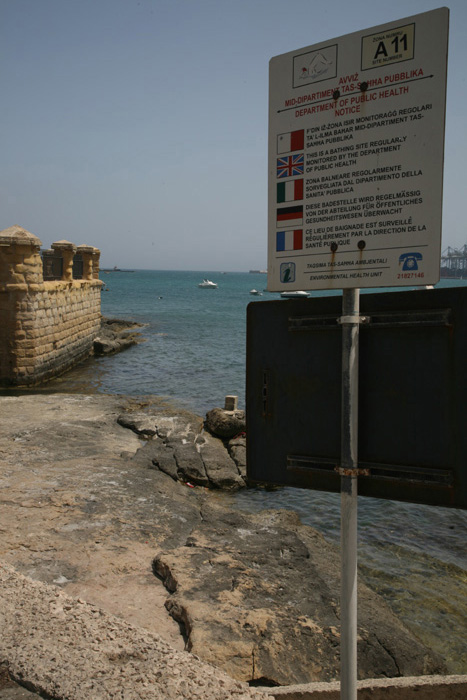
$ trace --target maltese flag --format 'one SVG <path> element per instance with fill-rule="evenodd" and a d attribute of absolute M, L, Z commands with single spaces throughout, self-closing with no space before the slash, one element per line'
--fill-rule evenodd
<path fill-rule="evenodd" d="M 277 138 L 277 153 L 281 154 L 304 149 L 304 129 L 280 134 L 279 134 Z"/>

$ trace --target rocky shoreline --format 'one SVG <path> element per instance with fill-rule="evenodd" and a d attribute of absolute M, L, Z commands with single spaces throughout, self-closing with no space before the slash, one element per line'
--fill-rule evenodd
<path fill-rule="evenodd" d="M 246 458 L 245 413 L 240 410 L 228 411 L 216 408 L 208 412 L 204 422 L 200 417 L 191 416 L 190 422 L 186 422 L 186 416 L 156 416 L 135 410 L 121 414 L 117 420 L 119 424 L 134 431 L 138 435 L 147 439 L 146 444 L 140 448 L 132 459 L 142 466 L 158 469 L 173 479 L 191 487 L 197 486 L 228 491 L 233 491 L 246 487 Z"/>
<path fill-rule="evenodd" d="M 144 337 L 135 329 L 144 327 L 144 324 L 118 319 L 114 319 L 102 317 L 101 322 L 101 326 L 98 335 L 94 338 L 93 345 L 93 351 L 95 355 L 105 355 L 118 353 L 136 344 L 145 342 Z"/>
<path fill-rule="evenodd" d="M 236 680 L 255 685 L 280 685 L 337 679 L 339 671 L 339 556 L 337 550 L 289 511 L 269 511 L 250 516 L 224 507 L 221 488 L 237 488 L 244 479 L 242 461 L 232 459 L 230 439 L 212 436 L 200 417 L 162 403 L 157 398 L 71 395 L 32 395 L 0 398 L 0 408 L 6 417 L 0 437 L 2 502 L 0 514 L 1 560 L 29 578 L 55 587 L 149 632 L 161 635 L 176 650 L 186 649 Z M 442 658 L 425 647 L 401 624 L 380 597 L 362 584 L 359 589 L 359 673 L 362 678 L 445 673 Z M 224 475 L 223 462 L 229 463 L 230 475 Z M 27 632 L 19 628 L 18 639 Z"/>

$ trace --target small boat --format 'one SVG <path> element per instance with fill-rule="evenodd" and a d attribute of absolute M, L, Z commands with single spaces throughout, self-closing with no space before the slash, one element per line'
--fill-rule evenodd
<path fill-rule="evenodd" d="M 250 292 L 251 295 L 261 296 L 262 294 L 263 293 L 255 289 L 250 290 Z"/>
<path fill-rule="evenodd" d="M 203 279 L 203 280 L 199 285 L 198 283 L 198 287 L 203 288 L 211 288 L 213 289 L 218 287 L 217 283 L 215 283 L 207 279 Z"/>
<path fill-rule="evenodd" d="M 281 293 L 281 297 L 284 298 L 309 298 L 310 296 L 309 292 L 303 291 L 287 291 Z"/>

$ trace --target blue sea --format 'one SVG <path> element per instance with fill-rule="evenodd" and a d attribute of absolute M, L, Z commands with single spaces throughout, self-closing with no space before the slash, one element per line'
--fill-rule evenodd
<path fill-rule="evenodd" d="M 246 310 L 247 304 L 280 297 L 265 291 L 267 275 L 252 273 L 145 271 L 103 271 L 102 312 L 104 316 L 133 320 L 146 325 L 141 331 L 146 341 L 118 355 L 90 360 L 61 378 L 48 384 L 47 391 L 149 394 L 168 398 L 176 405 L 203 415 L 211 408 L 223 405 L 226 394 L 238 395 L 240 408 L 244 405 L 245 382 Z M 467 512 L 359 497 L 359 572 L 362 579 L 380 593 L 404 622 L 419 638 L 444 656 L 451 672 L 467 672 L 465 637 L 467 605 L 465 538 L 467 527 Z M 222 494 L 216 495 L 236 507 L 251 511 L 267 508 L 296 509 L 304 522 L 318 528 L 325 537 L 339 544 L 340 502 L 339 495 L 285 488 L 273 490 L 250 489 L 234 496 Z M 218 289 L 202 289 L 197 286 L 204 276 L 217 283 Z M 442 281 L 439 286 L 466 285 L 467 281 Z M 262 296 L 252 296 L 249 291 L 253 288 L 262 292 Z"/>

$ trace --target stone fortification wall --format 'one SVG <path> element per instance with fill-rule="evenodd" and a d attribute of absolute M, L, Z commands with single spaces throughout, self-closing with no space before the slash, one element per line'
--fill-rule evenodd
<path fill-rule="evenodd" d="M 0 386 L 27 386 L 37 384 L 62 373 L 91 353 L 93 341 L 99 330 L 101 321 L 100 300 L 102 282 L 98 279 L 100 250 L 91 246 L 77 246 L 67 241 L 59 241 L 52 245 L 52 250 L 46 251 L 58 264 L 59 278 L 44 279 L 43 263 L 40 253 L 41 240 L 18 225 L 0 232 Z M 73 258 L 79 257 L 79 280 L 73 277 Z"/>

